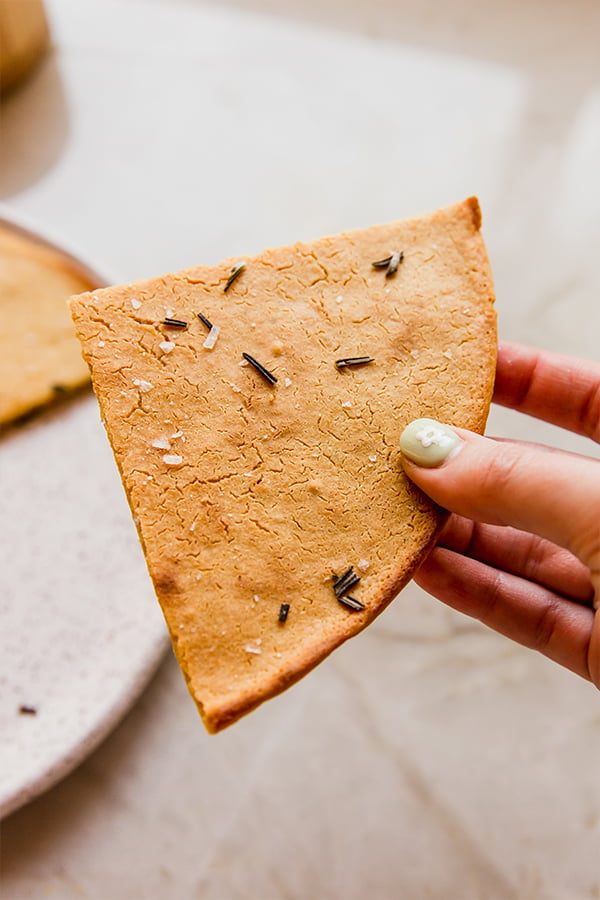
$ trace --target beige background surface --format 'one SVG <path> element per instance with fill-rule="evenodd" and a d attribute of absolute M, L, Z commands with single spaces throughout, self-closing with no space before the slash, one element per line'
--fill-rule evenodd
<path fill-rule="evenodd" d="M 55 51 L 2 109 L 1 213 L 20 213 L 80 248 L 94 266 L 122 280 L 261 249 L 265 246 L 417 213 L 477 192 L 495 276 L 501 336 L 597 358 L 600 327 L 600 179 L 600 8 L 592 2 L 397 3 L 330 0 L 206 4 L 191 0 L 49 0 L 48 9 Z M 167 658 L 146 693 L 106 742 L 65 781 L 3 822 L 1 896 L 14 900 L 90 898 L 94 900 L 229 900 L 447 898 L 571 900 L 600 897 L 600 697 L 575 677 L 446 610 L 411 585 L 370 630 L 344 647 L 299 685 L 216 739 L 205 735 L 172 658 Z M 586 447 L 516 415 L 494 411 L 489 431 Z"/>

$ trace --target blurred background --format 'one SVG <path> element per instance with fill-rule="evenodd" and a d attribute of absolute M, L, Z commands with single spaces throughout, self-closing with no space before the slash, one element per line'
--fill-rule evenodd
<path fill-rule="evenodd" d="M 600 328 L 600 6 L 592 0 L 459 0 L 452 4 L 398 0 L 228 0 L 45 0 L 49 38 L 35 67 L 9 90 L 5 74 L 0 112 L 0 215 L 25 223 L 82 257 L 109 281 L 129 280 L 342 230 L 409 216 L 478 194 L 496 287 L 500 337 L 597 359 Z M 110 900 L 365 900 L 471 899 L 568 900 L 600 897 L 600 699 L 592 688 L 551 664 L 443 608 L 411 585 L 370 629 L 341 649 L 300 684 L 217 738 L 205 735 L 173 659 L 168 654 L 141 698 L 103 744 L 64 780 L 5 819 L 2 831 L 2 896 L 15 900 L 44 898 Z M 488 431 L 594 452 L 585 443 L 505 411 L 493 410 Z M 29 0 L 0 0 L 2 29 L 9 10 Z M 8 56 L 6 31 L 0 30 L 2 61 Z"/>

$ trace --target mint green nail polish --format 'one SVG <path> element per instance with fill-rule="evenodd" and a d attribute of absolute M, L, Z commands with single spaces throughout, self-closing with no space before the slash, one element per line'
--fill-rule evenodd
<path fill-rule="evenodd" d="M 456 433 L 449 427 L 432 419 L 424 418 L 415 420 L 408 425 L 403 432 L 400 439 L 400 447 L 404 455 L 413 462 L 424 467 L 435 467 L 441 465 L 463 443 Z"/>

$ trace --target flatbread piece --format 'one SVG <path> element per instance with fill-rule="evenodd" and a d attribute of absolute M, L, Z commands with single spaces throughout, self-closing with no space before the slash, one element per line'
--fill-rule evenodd
<path fill-rule="evenodd" d="M 20 417 L 68 392 L 89 382 L 89 370 L 82 358 L 67 305 L 68 298 L 74 293 L 99 287 L 102 283 L 99 277 L 76 260 L 41 239 L 14 225 L 0 220 L 0 308 L 2 323 L 0 331 L 0 426 Z"/>
<path fill-rule="evenodd" d="M 480 227 L 479 204 L 474 198 L 426 216 L 267 251 L 249 260 L 230 259 L 214 267 L 200 266 L 152 280 L 79 295 L 70 304 L 106 426 L 180 666 L 208 730 L 215 733 L 300 678 L 341 643 L 367 626 L 401 590 L 431 547 L 444 516 L 402 473 L 398 438 L 408 421 L 424 416 L 482 432 L 488 413 L 495 371 L 496 329 L 492 281 Z M 372 362 L 340 364 L 364 356 Z"/>

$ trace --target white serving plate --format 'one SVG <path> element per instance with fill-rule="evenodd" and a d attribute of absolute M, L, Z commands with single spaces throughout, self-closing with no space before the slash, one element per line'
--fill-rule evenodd
<path fill-rule="evenodd" d="M 64 777 L 108 734 L 141 692 L 157 666 L 168 643 L 165 625 L 152 590 L 137 535 L 92 392 L 87 391 L 0 433 L 0 816 L 5 816 Z"/>

